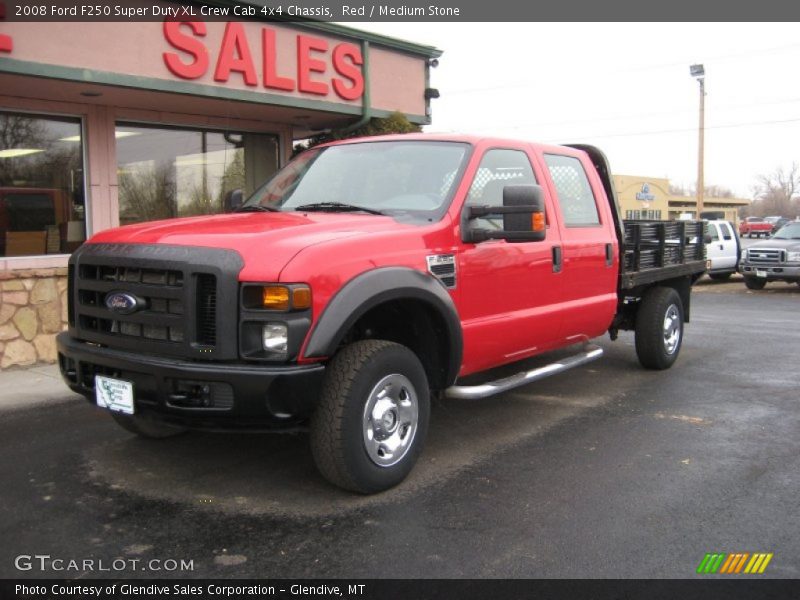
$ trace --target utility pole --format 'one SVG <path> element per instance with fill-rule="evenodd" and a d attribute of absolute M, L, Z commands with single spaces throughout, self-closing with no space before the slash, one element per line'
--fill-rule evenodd
<path fill-rule="evenodd" d="M 699 118 L 698 161 L 697 184 L 696 196 L 697 198 L 696 207 L 696 216 L 699 220 L 704 209 L 704 116 L 705 110 L 704 106 L 705 94 L 705 73 L 703 64 L 690 65 L 690 74 L 698 80 L 700 97 L 699 100 Z"/>

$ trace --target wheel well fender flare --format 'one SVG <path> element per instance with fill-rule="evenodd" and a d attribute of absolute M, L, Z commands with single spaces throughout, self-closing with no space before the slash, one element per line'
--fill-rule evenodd
<path fill-rule="evenodd" d="M 445 327 L 448 338 L 449 354 L 446 361 L 447 383 L 454 383 L 460 370 L 463 351 L 463 342 L 461 324 L 455 305 L 450 295 L 438 280 L 415 269 L 403 267 L 385 267 L 365 272 L 348 281 L 330 300 L 312 330 L 304 352 L 305 358 L 328 357 L 334 354 L 344 337 L 357 321 L 370 310 L 386 302 L 405 299 L 421 301 L 428 305 L 440 318 Z"/>

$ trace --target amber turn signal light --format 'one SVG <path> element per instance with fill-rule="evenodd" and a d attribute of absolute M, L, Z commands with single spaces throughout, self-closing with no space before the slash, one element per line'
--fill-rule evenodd
<path fill-rule="evenodd" d="M 309 287 L 304 285 L 297 285 L 289 287 L 285 286 L 274 285 L 262 287 L 262 308 L 269 310 L 281 311 L 296 310 L 304 310 L 311 307 L 311 291 Z"/>
<path fill-rule="evenodd" d="M 289 288 L 282 286 L 265 286 L 262 291 L 262 300 L 263 308 L 270 310 L 280 310 L 285 311 L 289 309 Z"/>
<path fill-rule="evenodd" d="M 536 232 L 540 232 L 545 230 L 546 226 L 545 221 L 545 217 L 544 213 L 540 212 L 533 212 L 532 215 L 532 231 Z"/>
<path fill-rule="evenodd" d="M 292 307 L 296 310 L 303 310 L 311 307 L 311 291 L 309 287 L 302 286 L 292 288 Z"/>

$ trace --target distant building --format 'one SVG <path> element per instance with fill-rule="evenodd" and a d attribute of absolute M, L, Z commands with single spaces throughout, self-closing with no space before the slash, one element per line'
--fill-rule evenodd
<path fill-rule="evenodd" d="M 669 180 L 665 178 L 657 178 L 623 175 L 614 175 L 613 180 L 623 218 L 630 219 L 672 220 L 682 218 L 697 218 L 697 199 L 693 196 L 683 196 L 671 194 L 669 190 Z M 738 223 L 738 212 L 741 207 L 749 205 L 750 200 L 730 197 L 720 198 L 705 196 L 703 213 L 717 212 L 723 214 L 726 220 Z"/>

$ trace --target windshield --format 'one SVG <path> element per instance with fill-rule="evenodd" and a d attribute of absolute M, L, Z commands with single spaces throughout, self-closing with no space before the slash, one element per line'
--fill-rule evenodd
<path fill-rule="evenodd" d="M 773 239 L 800 239 L 800 222 L 794 222 L 784 225 L 773 237 Z"/>
<path fill-rule="evenodd" d="M 303 210 L 346 211 L 422 217 L 428 220 L 440 218 L 446 210 L 470 147 L 464 143 L 416 141 L 393 141 L 389 142 L 367 142 L 312 149 L 300 155 L 279 171 L 246 201 L 241 210 L 277 209 L 282 211 Z"/>

